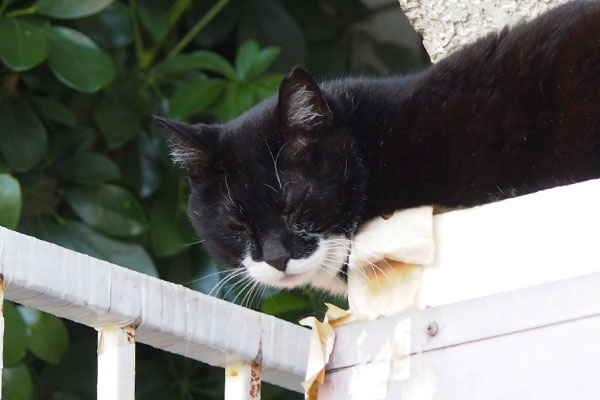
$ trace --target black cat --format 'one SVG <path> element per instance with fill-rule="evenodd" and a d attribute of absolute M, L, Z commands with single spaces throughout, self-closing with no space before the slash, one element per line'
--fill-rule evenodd
<path fill-rule="evenodd" d="M 169 133 L 175 161 L 187 169 L 191 181 L 190 214 L 193 224 L 209 249 L 222 261 L 266 285 L 287 289 L 306 284 L 340 293 L 345 289 L 344 269 L 351 237 L 362 221 L 400 209 L 427 204 L 451 207 L 471 206 L 555 186 L 600 177 L 600 2 L 577 1 L 559 7 L 531 21 L 483 38 L 418 74 L 386 79 L 349 78 L 317 84 L 307 72 L 297 67 L 282 81 L 278 95 L 263 102 L 233 121 L 220 125 L 189 125 L 163 119 L 158 120 Z"/>

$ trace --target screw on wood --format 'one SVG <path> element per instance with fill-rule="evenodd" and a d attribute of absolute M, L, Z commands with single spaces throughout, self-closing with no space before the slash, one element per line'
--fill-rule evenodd
<path fill-rule="evenodd" d="M 439 328 L 438 324 L 435 322 L 431 322 L 427 327 L 426 331 L 429 336 L 432 337 L 436 336 L 438 332 Z"/>

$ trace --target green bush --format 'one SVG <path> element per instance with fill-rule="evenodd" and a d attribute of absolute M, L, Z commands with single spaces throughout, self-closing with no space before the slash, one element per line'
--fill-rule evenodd
<path fill-rule="evenodd" d="M 275 294 L 268 291 L 255 296 L 234 283 L 219 284 L 220 268 L 198 243 L 186 216 L 187 180 L 170 163 L 164 137 L 148 116 L 155 114 L 190 121 L 227 121 L 276 91 L 283 74 L 294 64 L 305 64 L 320 75 L 348 71 L 352 50 L 352 24 L 365 19 L 369 14 L 358 0 L 323 0 L 311 2 L 260 0 L 176 1 L 49 0 L 0 0 L 0 225 L 136 270 L 253 307 L 294 321 L 322 305 L 320 296 L 309 291 Z M 5 399 L 66 399 L 93 398 L 95 391 L 94 331 L 38 311 L 5 303 L 6 325 L 3 384 Z M 138 398 L 218 398 L 222 396 L 222 371 L 189 360 L 138 346 Z M 398 68 L 415 69 L 422 63 L 413 52 L 369 39 L 382 58 L 394 58 Z M 291 397 L 278 388 L 266 387 L 262 398 Z"/>

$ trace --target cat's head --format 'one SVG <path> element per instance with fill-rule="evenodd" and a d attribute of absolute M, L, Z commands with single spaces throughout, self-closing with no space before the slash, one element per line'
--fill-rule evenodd
<path fill-rule="evenodd" d="M 220 261 L 232 267 L 243 268 L 248 276 L 264 284 L 279 288 L 290 288 L 308 284 L 336 292 L 345 291 L 344 266 L 348 256 L 349 238 L 356 228 L 364 195 L 364 172 L 356 144 L 349 133 L 349 119 L 339 98 L 321 88 L 306 71 L 296 68 L 281 82 L 278 95 L 259 104 L 236 119 L 221 125 L 190 125 L 158 118 L 159 122 L 169 134 L 173 160 L 185 168 L 190 179 L 189 217 L 204 243 Z"/>

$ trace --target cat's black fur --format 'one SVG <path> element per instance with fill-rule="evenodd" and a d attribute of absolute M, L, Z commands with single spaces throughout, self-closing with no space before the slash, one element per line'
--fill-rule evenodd
<path fill-rule="evenodd" d="M 306 71 L 294 69 L 282 83 L 278 96 L 262 102 L 238 118 L 223 125 L 186 125 L 166 120 L 160 121 L 170 133 L 176 159 L 188 169 L 191 179 L 190 214 L 194 225 L 216 256 L 234 267 L 248 254 L 256 261 L 266 260 L 274 268 L 285 270 L 288 259 L 304 259 L 316 250 L 319 241 L 334 234 L 351 236 L 359 224 L 367 219 L 399 209 L 428 204 L 452 207 L 471 206 L 568 183 L 600 177 L 600 2 L 577 1 L 559 7 L 531 21 L 483 38 L 421 72 L 410 76 L 380 79 L 349 78 L 323 82 L 318 86 Z"/>

